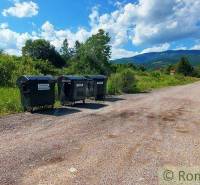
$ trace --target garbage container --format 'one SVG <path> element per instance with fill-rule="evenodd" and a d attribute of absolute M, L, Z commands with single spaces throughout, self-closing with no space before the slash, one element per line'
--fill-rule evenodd
<path fill-rule="evenodd" d="M 94 80 L 90 79 L 92 78 L 87 78 L 86 83 L 86 97 L 89 98 L 93 97 L 94 95 L 93 96 L 94 92 Z"/>
<path fill-rule="evenodd" d="M 94 91 L 90 94 L 93 95 L 90 97 L 94 97 L 96 101 L 97 100 L 104 100 L 106 95 L 107 78 L 107 77 L 103 75 L 88 75 L 90 76 L 86 76 L 86 78 L 93 81 L 93 90 L 91 91 Z"/>
<path fill-rule="evenodd" d="M 58 83 L 58 94 L 62 105 L 66 105 L 68 104 L 75 105 L 73 104 L 77 101 L 83 101 L 83 103 L 85 103 L 86 95 L 86 78 L 81 76 L 72 76 L 64 75 L 60 77 L 59 76 L 57 81 Z"/>
<path fill-rule="evenodd" d="M 53 77 L 51 76 L 22 76 L 17 80 L 17 84 L 20 90 L 21 98 L 21 102 L 24 109 L 24 111 L 30 111 L 32 112 L 35 107 L 40 107 L 49 106 L 52 108 L 53 108 L 55 101 L 55 81 Z"/>

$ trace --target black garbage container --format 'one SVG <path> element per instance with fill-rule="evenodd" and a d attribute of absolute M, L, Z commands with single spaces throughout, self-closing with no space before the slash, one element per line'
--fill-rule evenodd
<path fill-rule="evenodd" d="M 86 77 L 87 78 L 86 83 L 86 97 L 89 98 L 93 97 L 94 95 L 93 96 L 94 92 L 94 80 L 91 79 Z"/>
<path fill-rule="evenodd" d="M 83 101 L 83 103 L 85 103 L 86 95 L 86 78 L 81 76 L 72 76 L 64 75 L 59 77 L 58 77 L 57 81 L 58 85 L 58 95 L 62 105 L 66 105 L 70 104 L 72 105 L 77 101 Z"/>
<path fill-rule="evenodd" d="M 89 95 L 93 95 L 90 97 L 94 97 L 96 101 L 97 100 L 104 100 L 106 95 L 107 78 L 107 77 L 103 75 L 89 75 L 85 77 L 89 80 L 92 80 L 93 82 L 93 87 L 91 91 L 94 91 Z"/>
<path fill-rule="evenodd" d="M 49 106 L 52 108 L 53 108 L 55 101 L 55 81 L 53 77 L 51 76 L 22 76 L 17 80 L 17 84 L 20 90 L 21 98 L 21 102 L 23 107 L 26 112 L 27 110 L 32 112 L 35 107 L 42 107 Z"/>

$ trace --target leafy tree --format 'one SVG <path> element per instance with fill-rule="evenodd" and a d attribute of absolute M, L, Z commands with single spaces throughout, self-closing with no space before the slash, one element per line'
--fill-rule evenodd
<path fill-rule="evenodd" d="M 194 69 L 190 63 L 189 62 L 187 58 L 186 57 L 182 57 L 180 61 L 177 65 L 176 70 L 176 72 L 185 75 L 183 76 L 188 76 L 192 75 L 193 71 L 194 71 Z"/>
<path fill-rule="evenodd" d="M 4 55 L 0 55 L 0 77 L 1 81 L 0 82 L 0 86 L 10 86 L 14 87 L 16 84 L 16 80 L 22 75 L 35 75 L 39 74 L 39 71 L 36 70 L 34 66 L 35 60 L 34 62 L 31 58 L 25 57 L 27 58 L 23 57 L 9 56 L 10 55 L 2 54 Z"/>
<path fill-rule="evenodd" d="M 111 46 L 109 45 L 110 39 L 109 35 L 102 30 L 98 30 L 100 31 L 96 35 L 92 35 L 84 44 L 76 43 L 76 53 L 71 63 L 72 63 L 73 67 L 72 67 L 75 73 L 84 74 L 109 74 L 111 70 L 111 65 L 109 61 L 110 60 L 111 52 Z"/>
<path fill-rule="evenodd" d="M 166 74 L 170 74 L 171 71 L 175 69 L 175 66 L 171 64 L 167 66 L 164 70 L 164 71 Z"/>
<path fill-rule="evenodd" d="M 75 50 L 78 51 L 81 45 L 81 43 L 77 40 L 75 43 Z"/>
<path fill-rule="evenodd" d="M 34 61 L 34 68 L 40 72 L 41 74 L 46 75 L 57 75 L 58 72 L 56 68 L 51 64 L 47 61 L 43 61 L 39 60 L 38 61 Z"/>
<path fill-rule="evenodd" d="M 193 72 L 191 76 L 195 77 L 200 78 L 200 66 L 196 66 L 196 68 L 195 66 Z"/>
<path fill-rule="evenodd" d="M 4 50 L 2 49 L 0 49 L 0 54 L 3 54 L 4 52 Z"/>
<path fill-rule="evenodd" d="M 61 56 L 60 55 L 56 50 L 55 47 L 50 44 L 50 42 L 43 39 L 39 39 L 35 40 L 27 40 L 24 47 L 22 48 L 22 52 L 23 56 L 30 57 L 34 59 L 48 60 L 50 62 L 55 66 L 57 67 L 61 67 L 65 65 L 65 63 Z"/>
<path fill-rule="evenodd" d="M 16 66 L 11 57 L 7 57 L 3 56 L 5 57 L 1 57 L 0 62 L 0 86 L 8 86 L 12 85 L 12 77 L 13 73 L 16 68 Z M 6 60 L 3 59 L 8 59 Z"/>
<path fill-rule="evenodd" d="M 140 65 L 139 64 L 138 69 L 143 72 L 147 70 L 144 65 Z"/>
<path fill-rule="evenodd" d="M 65 59 L 63 60 L 68 61 L 70 58 L 72 54 L 72 51 L 69 47 L 68 41 L 66 38 L 63 42 L 63 44 L 60 50 L 61 56 Z"/>

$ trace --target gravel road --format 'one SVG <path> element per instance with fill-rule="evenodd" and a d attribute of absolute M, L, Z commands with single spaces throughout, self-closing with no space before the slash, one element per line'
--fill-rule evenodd
<path fill-rule="evenodd" d="M 91 102 L 84 105 L 78 105 L 72 108 L 68 107 L 59 109 L 52 111 L 38 112 L 34 114 L 24 113 L 7 116 L 0 118 L 0 185 L 112 185 L 157 185 L 158 181 L 157 172 L 159 167 L 166 165 L 181 166 L 200 166 L 200 82 L 182 86 L 166 88 L 149 93 L 129 95 L 125 95 L 109 98 L 104 102 L 99 103 Z"/>

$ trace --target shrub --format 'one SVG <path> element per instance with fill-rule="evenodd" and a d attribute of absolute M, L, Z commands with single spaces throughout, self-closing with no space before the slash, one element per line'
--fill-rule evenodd
<path fill-rule="evenodd" d="M 112 94 L 127 93 L 132 93 L 136 91 L 136 80 L 135 75 L 133 70 L 130 69 L 126 69 L 120 72 L 121 73 L 116 73 L 111 75 L 108 80 L 108 94 Z"/>
<path fill-rule="evenodd" d="M 189 62 L 187 58 L 186 57 L 182 57 L 179 63 L 177 64 L 176 71 L 178 74 L 183 74 L 185 76 L 191 76 L 194 70 L 194 69 L 190 63 Z"/>
<path fill-rule="evenodd" d="M 121 88 L 122 92 L 127 93 L 131 93 L 135 92 L 136 86 L 136 80 L 134 71 L 131 70 L 131 69 L 127 69 L 123 71 L 120 74 L 121 81 L 120 79 L 121 84 Z"/>
<path fill-rule="evenodd" d="M 16 64 L 11 60 L 10 61 L 10 57 L 4 58 L 6 57 L 1 57 L 0 60 L 0 86 L 8 86 L 12 85 L 12 79 L 13 73 L 16 68 Z"/>
<path fill-rule="evenodd" d="M 152 77 L 156 79 L 160 79 L 161 75 L 160 72 L 152 72 L 150 73 Z"/>
<path fill-rule="evenodd" d="M 107 85 L 107 90 L 108 94 L 120 94 L 121 92 L 121 81 L 120 74 L 118 73 L 114 73 L 116 74 L 113 74 L 109 77 Z"/>

